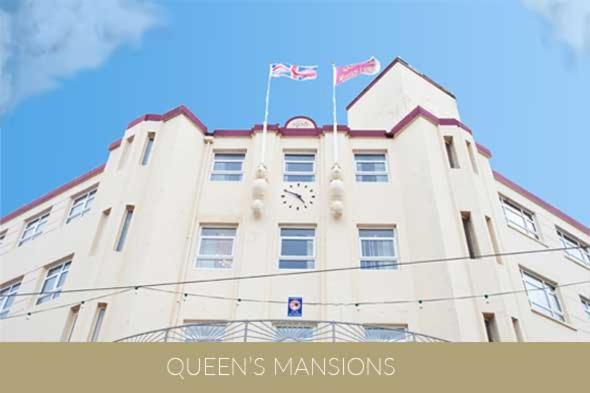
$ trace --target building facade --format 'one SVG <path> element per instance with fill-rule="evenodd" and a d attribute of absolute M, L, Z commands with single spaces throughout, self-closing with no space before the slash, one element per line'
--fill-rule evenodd
<path fill-rule="evenodd" d="M 260 174 L 262 126 L 238 130 L 210 130 L 184 106 L 162 115 L 147 114 L 130 123 L 122 138 L 110 145 L 106 163 L 2 218 L 0 229 L 0 339 L 4 341 L 112 341 L 149 331 L 198 322 L 193 332 L 204 337 L 232 320 L 273 320 L 269 328 L 281 333 L 290 329 L 304 339 L 322 321 L 338 321 L 363 326 L 366 339 L 410 331 L 450 341 L 590 341 L 590 229 L 491 169 L 491 152 L 476 142 L 470 129 L 461 122 L 455 96 L 401 60 L 396 58 L 348 107 L 348 123 L 336 132 L 339 169 L 334 176 L 334 134 L 331 126 L 319 126 L 311 119 L 300 115 L 281 125 L 267 126 L 265 172 Z M 289 298 L 302 298 L 302 317 L 287 316 Z M 173 284 L 148 287 L 159 282 Z"/>

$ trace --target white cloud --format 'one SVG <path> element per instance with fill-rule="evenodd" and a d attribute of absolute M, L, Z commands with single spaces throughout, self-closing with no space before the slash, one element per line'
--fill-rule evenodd
<path fill-rule="evenodd" d="M 0 7 L 0 115 L 13 108 L 17 103 L 30 96 L 56 87 L 66 78 L 75 74 L 79 71 L 98 67 L 119 47 L 126 44 L 138 44 L 144 32 L 158 24 L 158 11 L 152 3 L 129 0 L 15 0 Z"/>
<path fill-rule="evenodd" d="M 523 0 L 528 7 L 542 16 L 551 26 L 557 38 L 567 44 L 577 55 L 581 55 L 586 52 L 590 52 L 590 0 Z"/>

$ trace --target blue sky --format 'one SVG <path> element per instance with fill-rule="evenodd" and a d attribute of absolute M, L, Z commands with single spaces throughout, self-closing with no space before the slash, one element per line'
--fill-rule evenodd
<path fill-rule="evenodd" d="M 564 18 L 570 14 L 549 14 L 542 1 L 528 7 L 518 2 L 365 2 L 338 4 L 331 2 L 298 4 L 261 2 L 245 2 L 159 1 L 109 13 L 109 6 L 117 7 L 117 0 L 105 2 L 107 9 L 84 8 L 75 11 L 88 14 L 60 19 L 60 11 L 50 7 L 39 10 L 40 21 L 49 11 L 57 27 L 79 22 L 73 30 L 46 35 L 55 41 L 48 42 L 14 33 L 27 17 L 18 16 L 20 1 L 0 0 L 0 88 L 3 76 L 12 76 L 13 86 L 0 119 L 0 214 L 5 214 L 107 160 L 107 145 L 122 135 L 127 123 L 143 113 L 162 113 L 180 104 L 186 105 L 210 128 L 247 128 L 262 121 L 267 64 L 273 61 L 320 65 L 317 81 L 297 83 L 282 79 L 273 82 L 270 123 L 282 122 L 296 114 L 308 115 L 321 124 L 331 123 L 331 63 L 347 64 L 375 56 L 385 65 L 398 55 L 456 94 L 462 119 L 473 129 L 476 140 L 492 150 L 494 168 L 534 193 L 586 224 L 590 223 L 588 160 L 590 133 L 586 117 L 589 108 L 590 72 L 589 37 L 578 37 Z M 338 122 L 346 122 L 345 106 L 372 79 L 363 76 L 345 84 L 338 91 Z M 63 44 L 66 49 L 50 52 L 37 50 L 34 60 L 14 51 L 21 40 L 34 49 L 44 44 L 54 50 Z M 99 39 L 110 39 L 109 43 L 83 42 L 89 34 L 79 32 L 98 22 Z M 2 14 L 13 32 L 2 58 Z M 104 22 L 95 15 L 114 15 L 114 19 Z"/>

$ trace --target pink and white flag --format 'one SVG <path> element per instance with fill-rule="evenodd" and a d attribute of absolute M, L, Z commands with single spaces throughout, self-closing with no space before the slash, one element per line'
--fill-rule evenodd
<path fill-rule="evenodd" d="M 364 62 L 353 64 L 335 67 L 335 85 L 338 85 L 362 74 L 367 75 L 374 75 L 380 71 L 380 63 L 375 57 L 371 57 L 370 59 Z"/>
<path fill-rule="evenodd" d="M 271 65 L 271 77 L 275 78 L 280 77 L 285 77 L 289 78 L 293 80 L 312 80 L 317 78 L 317 66 L 313 66 L 291 65 L 278 63 Z"/>

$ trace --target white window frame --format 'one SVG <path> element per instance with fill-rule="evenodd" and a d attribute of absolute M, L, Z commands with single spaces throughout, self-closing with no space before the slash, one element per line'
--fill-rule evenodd
<path fill-rule="evenodd" d="M 184 342 L 223 342 L 227 331 L 227 323 L 217 323 L 213 321 L 209 322 L 190 322 L 184 327 L 183 334 L 185 338 Z M 210 330 L 209 334 L 202 334 L 208 332 L 206 330 Z M 198 334 L 193 334 L 193 332 Z"/>
<path fill-rule="evenodd" d="M 521 273 L 523 282 L 531 308 L 536 311 L 548 317 L 556 320 L 560 322 L 566 322 L 565 310 L 558 291 L 557 284 L 549 281 L 538 275 L 527 270 L 521 269 Z M 543 293 L 546 303 L 547 304 L 540 304 L 534 301 L 532 297 L 530 296 L 529 291 L 537 291 Z M 558 309 L 554 309 L 550 300 L 552 295 L 557 303 Z"/>
<path fill-rule="evenodd" d="M 316 268 L 316 228 L 311 226 L 279 226 L 279 255 L 277 268 L 280 270 L 312 270 Z M 312 241 L 312 255 L 302 256 L 282 255 L 282 246 L 283 240 L 309 240 L 310 238 Z M 281 260 L 292 261 L 299 261 L 308 263 L 309 259 L 313 261 L 313 267 L 289 268 L 281 268 Z M 314 230 L 313 236 L 282 236 L 282 229 L 310 230 Z"/>
<path fill-rule="evenodd" d="M 585 313 L 587 318 L 590 320 L 590 299 L 580 296 L 580 299 L 582 304 L 583 310 Z"/>
<path fill-rule="evenodd" d="M 213 270 L 224 269 L 232 269 L 234 265 L 235 254 L 237 235 L 237 226 L 209 225 L 202 225 L 199 229 L 199 235 L 197 247 L 197 255 L 195 259 L 195 267 L 198 269 L 209 269 Z M 225 240 L 232 239 L 232 246 L 231 255 L 214 255 L 200 254 L 201 246 L 203 239 L 218 240 Z M 234 230 L 233 236 L 223 235 L 215 236 L 217 235 L 203 235 L 203 229 L 230 229 Z M 216 260 L 216 267 L 208 266 L 199 266 L 199 260 Z M 227 261 L 229 261 L 229 265 L 227 265 Z M 224 261 L 227 266 L 224 266 Z"/>
<path fill-rule="evenodd" d="M 557 234 L 564 248 L 581 247 L 577 249 L 572 249 L 564 250 L 564 253 L 569 257 L 589 267 L 590 267 L 590 247 L 584 243 L 574 236 L 559 228 L 556 228 Z"/>
<path fill-rule="evenodd" d="M 357 230 L 360 262 L 361 270 L 397 270 L 399 269 L 396 231 L 395 227 L 358 227 Z M 376 241 L 391 240 L 393 247 L 393 256 L 378 256 L 372 257 L 363 255 L 362 240 Z M 392 237 L 362 237 L 360 232 L 364 230 L 392 230 Z M 379 262 L 390 263 L 390 266 L 382 267 L 363 267 L 363 261 L 368 262 L 369 260 Z"/>
<path fill-rule="evenodd" d="M 20 246 L 36 238 L 42 234 L 43 230 L 47 223 L 50 214 L 49 210 L 36 216 L 30 219 L 25 222 L 25 226 L 21 234 L 18 244 Z M 29 235 L 26 235 L 31 228 L 33 232 Z"/>
<path fill-rule="evenodd" d="M 246 156 L 245 152 L 228 152 L 219 151 L 215 152 L 212 159 L 210 181 L 233 182 L 239 182 L 243 180 L 244 165 Z M 214 165 L 218 162 L 241 162 L 241 170 L 216 170 Z M 214 175 L 239 175 L 239 179 L 236 180 L 232 179 L 214 179 Z M 233 159 L 223 159 L 217 160 L 217 155 L 237 156 L 241 156 L 241 160 Z"/>
<path fill-rule="evenodd" d="M 39 297 L 37 299 L 36 303 L 37 305 L 45 303 L 59 297 L 68 275 L 72 260 L 68 260 L 59 264 L 48 267 L 46 276 L 42 284 Z M 53 285 L 51 289 L 44 289 L 46 282 L 53 278 L 56 278 Z"/>
<path fill-rule="evenodd" d="M 18 280 L 0 287 L 0 319 L 6 318 L 9 314 L 10 308 L 14 303 L 14 299 L 20 288 L 22 281 Z M 9 301 L 11 301 L 9 305 Z"/>
<path fill-rule="evenodd" d="M 75 219 L 81 217 L 90 211 L 92 207 L 94 201 L 96 197 L 97 188 L 94 188 L 74 198 L 71 206 L 66 220 L 66 224 L 69 223 Z M 74 209 L 83 204 L 83 209 L 77 213 L 73 213 Z"/>
<path fill-rule="evenodd" d="M 382 183 L 389 182 L 389 175 L 388 156 L 386 152 L 354 152 L 354 160 L 355 180 L 356 182 L 377 183 Z M 383 162 L 385 167 L 385 171 L 370 171 L 372 172 L 359 171 L 358 168 L 357 163 L 371 163 L 380 162 L 382 161 L 370 160 L 357 160 L 357 156 L 363 156 L 361 155 L 379 156 L 383 156 Z M 384 180 L 376 181 L 372 181 L 360 180 L 365 176 L 384 176 L 387 178 Z"/>
<path fill-rule="evenodd" d="M 365 340 L 368 342 L 408 342 L 408 330 L 407 326 L 395 325 L 363 325 L 364 330 Z M 396 340 L 385 338 L 386 337 L 380 338 L 374 337 L 373 339 L 368 333 L 372 331 L 381 331 L 384 333 L 388 333 L 399 332 L 403 334 L 403 338 Z"/>
<path fill-rule="evenodd" d="M 500 196 L 500 200 L 506 222 L 508 226 L 536 240 L 540 240 L 540 233 L 535 214 L 517 203 L 503 196 Z M 509 219 L 507 212 L 507 210 L 511 211 L 512 213 L 521 217 L 525 226 L 523 226 Z M 534 229 L 534 231 L 526 227 L 526 223 L 530 224 Z"/>
<path fill-rule="evenodd" d="M 283 180 L 286 182 L 291 182 L 295 183 L 302 182 L 315 182 L 316 178 L 316 153 L 294 152 L 284 152 L 283 157 L 283 173 L 284 171 Z M 310 161 L 312 165 L 312 169 L 310 172 L 304 171 L 288 171 L 288 163 L 310 163 Z M 311 158 L 308 160 L 296 161 L 298 160 L 292 161 L 288 159 L 287 160 L 287 156 L 294 156 L 307 157 Z M 307 176 L 311 178 L 310 180 L 288 180 L 288 176 Z"/>
<path fill-rule="evenodd" d="M 152 155 L 155 141 L 155 133 L 153 132 L 148 132 L 141 159 L 140 165 L 142 166 L 146 166 L 148 165 Z"/>

